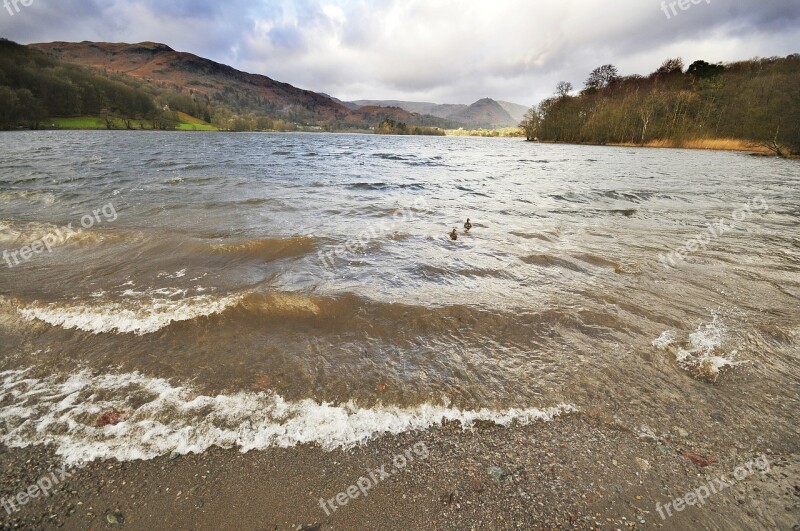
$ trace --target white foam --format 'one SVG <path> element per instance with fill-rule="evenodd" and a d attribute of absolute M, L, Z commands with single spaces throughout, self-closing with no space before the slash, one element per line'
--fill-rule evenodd
<path fill-rule="evenodd" d="M 34 304 L 18 309 L 19 313 L 28 320 L 38 320 L 68 329 L 77 329 L 96 334 L 113 332 L 143 335 L 155 332 L 174 322 L 184 321 L 216 314 L 241 301 L 241 296 L 213 297 L 208 294 L 180 299 L 154 298 L 149 297 L 143 300 L 129 299 L 122 302 L 108 302 L 89 305 L 76 304 L 72 305 L 56 303 L 50 304 Z M 163 293 L 172 297 L 175 293 Z"/>
<path fill-rule="evenodd" d="M 677 338 L 676 332 L 672 330 L 668 330 L 663 332 L 659 337 L 652 341 L 652 346 L 657 347 L 655 348 L 663 349 L 670 345 L 674 343 Z"/>
<path fill-rule="evenodd" d="M 676 360 L 680 367 L 697 375 L 712 381 L 716 381 L 722 369 L 726 367 L 734 367 L 749 363 L 749 360 L 736 361 L 737 349 L 726 353 L 722 348 L 727 329 L 720 319 L 715 315 L 710 323 L 701 326 L 695 331 L 689 334 L 687 348 L 678 347 L 675 351 Z M 665 332 L 651 344 L 655 347 L 663 349 L 676 341 L 677 335 L 671 330 Z"/>
<path fill-rule="evenodd" d="M 174 452 L 182 454 L 202 452 L 213 446 L 238 449 L 243 452 L 272 447 L 289 447 L 307 443 L 316 444 L 327 450 L 352 447 L 382 433 L 396 434 L 416 430 L 423 430 L 446 421 L 460 421 L 465 428 L 477 421 L 488 421 L 507 426 L 513 422 L 521 424 L 551 420 L 556 416 L 578 410 L 574 406 L 565 404 L 543 409 L 536 408 L 467 410 L 431 404 L 405 408 L 393 406 L 359 407 L 352 402 L 342 405 L 319 403 L 309 399 L 291 402 L 278 395 L 259 392 L 241 392 L 230 395 L 204 396 L 188 386 L 176 386 L 164 379 L 147 377 L 138 373 L 109 374 L 92 377 L 89 371 L 82 371 L 65 378 L 52 377 L 41 379 L 26 377 L 27 370 L 0 372 L 0 423 L 9 427 L 0 438 L 8 446 L 23 447 L 33 444 L 51 444 L 68 465 L 86 460 L 116 458 L 120 460 L 149 459 Z M 120 424 L 96 427 L 97 416 L 108 411 L 121 411 L 127 414 Z"/>
<path fill-rule="evenodd" d="M 186 275 L 187 269 L 183 269 L 181 270 L 174 272 L 176 273 L 171 274 L 167 272 L 162 272 L 157 275 L 158 278 L 162 278 L 175 279 L 180 278 Z"/>
<path fill-rule="evenodd" d="M 47 192 L 42 192 L 30 190 L 11 190 L 13 191 L 0 192 L 0 202 L 5 203 L 15 201 L 21 199 L 39 202 L 45 205 L 51 205 L 55 203 L 56 198 L 54 194 Z"/>

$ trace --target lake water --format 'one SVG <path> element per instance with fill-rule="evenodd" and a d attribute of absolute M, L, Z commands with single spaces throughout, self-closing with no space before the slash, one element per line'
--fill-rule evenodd
<path fill-rule="evenodd" d="M 213 444 L 251 448 L 314 442 L 330 448 L 361 442 L 375 433 L 426 427 L 442 418 L 527 422 L 577 410 L 653 425 L 660 418 L 705 426 L 691 415 L 700 407 L 727 417 L 726 430 L 795 432 L 800 384 L 800 238 L 800 167 L 795 163 L 737 153 L 535 144 L 509 139 L 313 134 L 244 134 L 128 132 L 25 132 L 0 135 L 0 332 L 0 426 L 5 444 L 53 443 L 67 459 L 100 457 L 147 458 L 170 452 L 201 451 Z M 98 427 L 97 416 L 117 411 L 121 424 Z"/>

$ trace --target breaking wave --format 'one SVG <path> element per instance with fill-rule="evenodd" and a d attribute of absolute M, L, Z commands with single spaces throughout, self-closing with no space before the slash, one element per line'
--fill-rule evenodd
<path fill-rule="evenodd" d="M 242 452 L 273 447 L 290 447 L 301 444 L 316 444 L 328 451 L 361 444 L 380 434 L 393 434 L 426 429 L 446 421 L 459 421 L 465 428 L 477 421 L 488 421 L 499 425 L 522 424 L 551 420 L 560 415 L 577 411 L 574 405 L 564 404 L 542 409 L 530 408 L 465 410 L 426 403 L 412 407 L 380 406 L 369 408 L 359 407 L 353 401 L 339 406 L 307 399 L 293 402 L 271 393 L 251 392 L 212 396 L 201 395 L 189 386 L 174 385 L 167 380 L 145 376 L 137 372 L 93 376 L 87 369 L 65 377 L 52 376 L 44 378 L 30 377 L 27 369 L 0 372 L 0 420 L 8 427 L 0 440 L 10 447 L 24 447 L 34 444 L 51 444 L 68 465 L 88 460 L 114 458 L 125 461 L 153 458 L 174 452 L 178 454 L 199 453 L 212 447 L 237 448 Z"/>
<path fill-rule="evenodd" d="M 175 322 L 186 321 L 219 313 L 241 300 L 241 296 L 215 297 L 209 294 L 181 299 L 157 298 L 140 301 L 135 299 L 122 302 L 101 302 L 94 304 L 34 303 L 17 310 L 25 319 L 42 321 L 51 325 L 69 329 L 77 329 L 96 334 L 115 332 L 143 335 L 155 332 Z"/>

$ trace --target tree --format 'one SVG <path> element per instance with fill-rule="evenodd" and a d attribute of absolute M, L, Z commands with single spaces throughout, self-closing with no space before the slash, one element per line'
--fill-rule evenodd
<path fill-rule="evenodd" d="M 684 65 L 682 58 L 672 58 L 664 61 L 660 67 L 656 70 L 654 74 L 658 76 L 665 76 L 673 74 L 683 73 Z"/>
<path fill-rule="evenodd" d="M 556 95 L 562 98 L 564 98 L 570 95 L 574 88 L 572 84 L 566 81 L 560 81 L 556 86 Z"/>
<path fill-rule="evenodd" d="M 639 110 L 639 116 L 641 123 L 641 131 L 640 144 L 644 145 L 646 141 L 646 136 L 648 128 L 662 102 L 661 96 L 656 90 L 646 95 L 640 105 Z"/>
<path fill-rule="evenodd" d="M 27 122 L 30 129 L 38 129 L 42 120 L 47 117 L 47 111 L 41 103 L 29 89 L 21 89 L 16 91 L 16 95 L 18 100 L 18 107 L 21 119 Z"/>
<path fill-rule="evenodd" d="M 523 120 L 519 125 L 524 131 L 527 141 L 532 141 L 536 140 L 540 123 L 540 116 L 536 107 L 531 107 L 524 116 Z"/>
<path fill-rule="evenodd" d="M 721 74 L 725 71 L 725 66 L 712 64 L 702 60 L 697 60 L 691 64 L 687 70 L 687 73 L 697 78 L 711 78 Z"/>
<path fill-rule="evenodd" d="M 17 126 L 20 115 L 19 99 L 15 91 L 8 87 L 0 86 L 0 128 L 5 129 L 11 129 Z"/>
<path fill-rule="evenodd" d="M 585 88 L 588 90 L 599 90 L 607 87 L 619 78 L 618 70 L 614 65 L 606 64 L 593 70 L 585 83 Z"/>

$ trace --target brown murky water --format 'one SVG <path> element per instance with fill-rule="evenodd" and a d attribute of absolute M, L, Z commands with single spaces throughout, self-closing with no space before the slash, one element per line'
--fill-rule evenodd
<path fill-rule="evenodd" d="M 528 144 L 517 140 L 290 134 L 55 133 L 5 133 L 0 162 L 0 298 L 0 417 L 8 445 L 57 440 L 65 456 L 147 457 L 173 449 L 198 452 L 211 444 L 251 447 L 312 441 L 334 447 L 378 433 L 424 426 L 443 415 L 463 419 L 520 420 L 577 409 L 606 409 L 608 415 L 680 417 L 702 403 L 740 429 L 795 432 L 800 376 L 800 238 L 800 167 L 795 163 L 731 153 Z M 126 419 L 115 435 L 93 425 L 97 413 L 119 409 Z M 474 228 L 461 228 L 468 216 Z"/>

